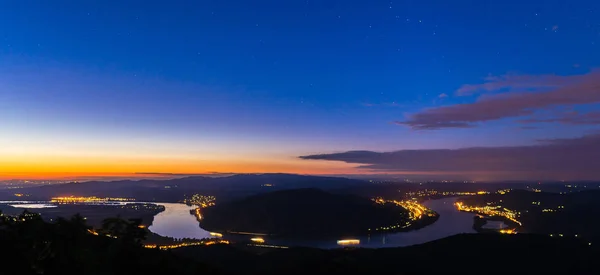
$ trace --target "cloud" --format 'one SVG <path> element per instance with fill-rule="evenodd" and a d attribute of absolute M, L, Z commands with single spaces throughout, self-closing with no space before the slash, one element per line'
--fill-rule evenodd
<path fill-rule="evenodd" d="M 479 84 L 465 84 L 455 91 L 457 96 L 464 96 L 486 92 L 497 92 L 506 89 L 510 89 L 518 91 L 522 90 L 546 88 L 554 88 L 566 85 L 577 81 L 582 76 L 570 76 L 548 75 L 526 75 L 508 74 L 501 76 L 489 76 L 483 79 L 486 82 Z"/>
<path fill-rule="evenodd" d="M 468 123 L 460 122 L 434 122 L 430 123 L 427 125 L 416 125 L 411 122 L 396 121 L 392 122 L 397 125 L 403 125 L 413 127 L 411 128 L 421 130 L 425 129 L 434 130 L 432 129 L 453 128 L 471 128 L 476 127 L 473 125 Z"/>
<path fill-rule="evenodd" d="M 600 111 L 594 111 L 586 113 L 571 112 L 563 114 L 562 116 L 544 119 L 528 119 L 520 120 L 517 122 L 526 123 L 557 123 L 573 125 L 596 125 L 600 124 Z"/>
<path fill-rule="evenodd" d="M 300 159 L 311 160 L 319 160 L 340 161 L 357 165 L 361 169 L 379 172 L 418 172 L 429 175 L 433 173 L 441 175 L 457 174 L 464 175 L 485 175 L 489 178 L 506 179 L 600 179 L 600 154 L 600 134 L 593 134 L 578 138 L 566 139 L 554 139 L 540 140 L 536 145 L 508 147 L 482 147 L 455 149 L 439 149 L 405 150 L 390 152 L 352 151 L 340 153 L 301 156 Z"/>
<path fill-rule="evenodd" d="M 427 109 L 409 116 L 407 120 L 394 122 L 400 125 L 405 125 L 415 129 L 467 128 L 476 126 L 476 123 L 512 117 L 518 117 L 532 115 L 537 111 L 546 108 L 560 106 L 569 106 L 598 103 L 600 102 L 600 71 L 593 71 L 585 75 L 565 76 L 548 75 L 544 76 L 509 76 L 495 77 L 491 76 L 486 78 L 487 82 L 483 84 L 462 86 L 456 93 L 463 95 L 483 91 L 492 92 L 510 88 L 518 88 L 522 91 L 480 96 L 476 102 L 468 104 L 460 104 Z M 537 91 L 525 91 L 521 89 L 533 89 Z"/>
<path fill-rule="evenodd" d="M 445 93 L 440 94 L 438 97 L 441 98 L 446 98 L 449 96 Z"/>

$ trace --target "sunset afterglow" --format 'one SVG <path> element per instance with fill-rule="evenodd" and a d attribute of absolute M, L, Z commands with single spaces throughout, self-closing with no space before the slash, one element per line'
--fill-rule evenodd
<path fill-rule="evenodd" d="M 0 25 L 13 26 L 0 34 L 0 178 L 137 177 L 142 173 L 190 174 L 221 173 L 382 174 L 410 175 L 441 178 L 458 176 L 463 179 L 600 179 L 597 167 L 592 167 L 600 142 L 596 127 L 600 121 L 600 59 L 597 33 L 586 5 L 545 7 L 556 12 L 571 8 L 573 14 L 585 14 L 591 21 L 567 20 L 558 13 L 539 11 L 532 5 L 520 10 L 507 3 L 457 3 L 451 7 L 421 4 L 355 2 L 341 5 L 298 1 L 264 6 L 205 2 L 191 4 L 190 13 L 181 14 L 181 7 L 144 5 L 132 13 L 126 3 L 107 4 L 87 3 L 67 8 L 47 3 L 30 6 L 13 3 L 0 12 Z M 559 155 L 554 163 L 544 160 Z"/>

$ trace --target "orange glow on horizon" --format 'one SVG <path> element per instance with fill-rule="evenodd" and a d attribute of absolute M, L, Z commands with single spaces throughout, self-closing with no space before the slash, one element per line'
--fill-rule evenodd
<path fill-rule="evenodd" d="M 205 165 L 186 165 L 166 164 L 160 168 L 153 166 L 146 167 L 142 166 L 122 166 L 116 169 L 99 165 L 95 167 L 72 165 L 71 169 L 65 168 L 53 169 L 53 167 L 37 166 L 2 167 L 0 171 L 0 180 L 22 179 L 37 180 L 106 180 L 128 178 L 134 179 L 153 178 L 173 178 L 205 174 L 238 174 L 283 173 L 313 175 L 378 175 L 382 174 L 404 176 L 416 175 L 420 176 L 427 175 L 439 175 L 443 173 L 428 171 L 404 171 L 400 172 L 390 171 L 385 172 L 359 169 L 351 164 L 332 162 L 326 162 L 315 165 L 282 165 L 272 164 L 258 165 L 240 164 L 219 167 L 211 166 L 207 168 Z"/>
<path fill-rule="evenodd" d="M 44 173 L 0 173 L 0 180 L 73 180 L 80 180 L 84 181 L 93 180 L 133 179 L 154 179 L 163 178 L 167 179 L 174 178 L 179 178 L 189 176 L 201 175 L 238 174 L 251 174 L 274 173 L 284 173 L 304 175 L 321 175 L 325 176 L 330 175 L 381 175 L 382 173 L 370 171 L 360 171 L 352 170 L 345 172 L 319 172 L 273 171 L 238 171 L 226 170 L 222 172 L 217 171 L 195 172 L 186 173 L 166 172 L 139 173 L 135 172 L 131 173 L 73 173 L 66 172 Z M 422 173 L 414 172 L 406 172 L 402 173 L 385 173 L 391 175 L 423 175 Z"/>
<path fill-rule="evenodd" d="M 75 156 L 63 157 L 44 155 L 46 156 L 15 156 L 9 157 L 0 155 L 0 180 L 19 179 L 42 180 L 89 180 L 93 179 L 106 180 L 125 178 L 170 178 L 181 177 L 186 175 L 222 173 L 226 174 L 237 173 L 284 173 L 322 175 L 362 175 L 377 174 L 400 175 L 448 175 L 453 173 L 446 172 L 424 171 L 379 171 L 355 168 L 359 165 L 335 161 L 317 160 L 304 160 L 293 157 L 260 157 L 252 158 L 248 157 L 227 159 L 223 157 L 217 158 L 153 157 L 127 157 Z"/>
<path fill-rule="evenodd" d="M 148 178 L 171 177 L 188 174 L 239 173 L 284 173 L 307 174 L 350 174 L 361 172 L 356 170 L 355 165 L 336 162 L 320 161 L 306 161 L 298 159 L 274 159 L 269 161 L 264 159 L 244 160 L 195 160 L 185 159 L 181 160 L 173 159 L 129 159 L 125 160 L 91 159 L 52 159 L 38 158 L 31 160 L 8 160 L 0 158 L 0 179 L 60 179 L 64 180 L 82 178 L 105 177 Z"/>

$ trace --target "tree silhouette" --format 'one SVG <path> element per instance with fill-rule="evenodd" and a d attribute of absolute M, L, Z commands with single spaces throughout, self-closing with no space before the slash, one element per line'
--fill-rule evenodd
<path fill-rule="evenodd" d="M 17 216 L 8 216 L 0 214 L 0 251 L 4 265 L 0 271 L 0 274 L 42 274 L 46 275 L 61 274 L 192 274 L 207 274 L 207 267 L 187 260 L 174 257 L 171 253 L 157 249 L 145 249 L 141 244 L 147 232 L 141 225 L 141 220 L 137 219 L 124 220 L 118 217 L 105 220 L 97 235 L 91 234 L 93 229 L 87 225 L 85 218 L 79 214 L 67 219 L 61 217 L 50 223 L 43 220 L 40 215 L 25 211 Z"/>
<path fill-rule="evenodd" d="M 140 244 L 145 239 L 147 232 L 143 228 L 141 219 L 133 219 L 125 220 L 119 217 L 114 218 L 109 218 L 104 220 L 102 224 L 102 232 L 108 236 L 119 239 L 121 242 L 133 244 Z"/>

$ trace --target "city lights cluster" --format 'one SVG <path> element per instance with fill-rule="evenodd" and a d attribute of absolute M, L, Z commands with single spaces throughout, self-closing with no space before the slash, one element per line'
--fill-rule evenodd
<path fill-rule="evenodd" d="M 216 197 L 214 196 L 207 196 L 199 194 L 195 194 L 190 197 L 192 198 L 184 199 L 184 203 L 201 207 L 202 208 L 206 208 L 212 206 L 214 206 L 216 202 Z"/>
<path fill-rule="evenodd" d="M 182 247 L 193 246 L 198 246 L 205 245 L 205 246 L 217 244 L 230 244 L 229 241 L 225 240 L 211 240 L 209 241 L 187 242 L 177 244 L 165 245 L 148 244 L 144 245 L 145 248 L 154 249 L 158 247 L 159 249 L 164 250 L 173 249 Z"/>
<path fill-rule="evenodd" d="M 552 213 L 553 212 L 561 211 L 559 210 L 564 209 L 564 206 L 560 205 L 562 206 L 558 206 L 557 209 L 548 208 L 542 209 L 542 212 L 546 213 L 548 212 Z"/>
<path fill-rule="evenodd" d="M 510 192 L 512 189 L 499 189 L 501 190 L 497 190 L 496 193 L 503 195 L 504 195 Z"/>
<path fill-rule="evenodd" d="M 203 219 L 203 215 L 202 217 L 200 209 L 202 208 L 197 208 L 193 210 L 193 213 L 197 220 L 199 221 Z"/>
<path fill-rule="evenodd" d="M 503 207 L 499 205 L 492 205 L 494 206 L 489 205 L 481 207 L 477 206 L 468 206 L 461 202 L 456 202 L 455 204 L 458 210 L 466 212 L 471 212 L 492 217 L 497 216 L 503 217 L 521 226 L 523 226 L 521 222 L 517 220 L 520 216 L 520 212 L 517 212 Z"/>
<path fill-rule="evenodd" d="M 192 205 L 199 206 L 195 209 L 194 209 L 192 213 L 196 218 L 199 221 L 203 219 L 203 217 L 201 213 L 201 209 L 210 207 L 215 205 L 216 203 L 216 197 L 214 196 L 206 196 L 198 194 L 194 194 L 190 199 L 186 199 L 185 198 L 184 203 Z"/>
<path fill-rule="evenodd" d="M 69 196 L 67 197 L 55 197 L 51 198 L 51 202 L 54 203 L 64 204 L 75 203 L 86 203 L 109 202 L 121 202 L 134 201 L 134 199 L 126 198 L 119 198 L 117 197 L 113 198 L 111 197 L 101 198 L 93 196 L 89 197 L 83 197 Z"/>
<path fill-rule="evenodd" d="M 516 230 L 512 229 L 502 229 L 498 231 L 501 233 L 504 234 L 517 234 Z"/>
<path fill-rule="evenodd" d="M 405 193 L 406 196 L 412 198 L 419 197 L 440 196 L 471 196 L 488 194 L 490 193 L 486 191 L 468 192 L 458 192 L 442 191 L 438 191 L 434 189 L 424 189 L 426 190 L 421 190 L 413 192 L 409 192 Z"/>
<path fill-rule="evenodd" d="M 432 217 L 436 215 L 435 212 L 420 204 L 414 200 L 405 200 L 401 201 L 395 200 L 386 200 L 380 197 L 371 199 L 378 204 L 382 204 L 391 203 L 408 210 L 409 214 L 409 220 L 403 224 L 398 224 L 376 228 L 375 227 L 375 231 L 384 231 L 401 229 L 409 227 L 413 222 L 423 218 L 425 216 Z M 368 230 L 371 231 L 371 229 Z"/>

